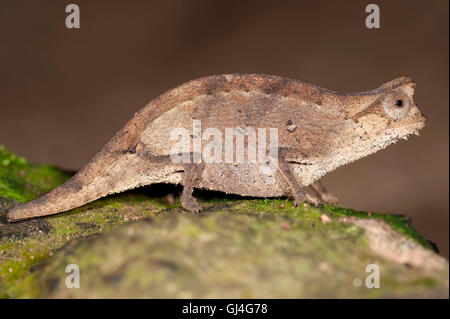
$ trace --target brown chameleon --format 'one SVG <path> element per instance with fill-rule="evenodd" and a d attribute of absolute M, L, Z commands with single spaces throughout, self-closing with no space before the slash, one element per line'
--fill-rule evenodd
<path fill-rule="evenodd" d="M 371 91 L 342 94 L 306 83 L 277 76 L 254 74 L 230 74 L 210 76 L 188 82 L 168 91 L 150 102 L 133 117 L 96 155 L 89 163 L 68 181 L 40 198 L 11 209 L 8 214 L 8 221 L 15 221 L 64 212 L 111 194 L 155 183 L 171 183 L 184 185 L 181 200 L 182 206 L 189 211 L 200 211 L 201 207 L 192 195 L 193 187 L 248 196 L 263 197 L 291 196 L 296 206 L 305 201 L 314 203 L 332 201 L 333 197 L 317 182 L 322 176 L 340 166 L 351 162 L 375 152 L 402 138 L 419 131 L 425 125 L 425 119 L 413 101 L 415 84 L 409 77 L 401 77 L 386 83 Z M 232 155 L 232 160 L 227 162 L 223 160 L 230 150 L 220 146 L 227 129 L 232 129 L 231 141 L 237 145 L 238 136 L 246 137 L 242 152 L 250 155 L 250 133 L 262 128 L 276 129 L 277 136 L 276 153 L 270 153 L 265 162 L 236 161 Z M 198 160 L 202 153 L 190 152 L 194 143 L 204 148 L 210 141 L 198 135 L 193 124 L 200 123 L 202 133 L 211 128 L 219 135 L 210 153 L 223 161 L 215 162 Z M 181 128 L 188 133 L 188 153 L 180 151 L 176 154 L 186 156 L 184 161 L 174 160 L 174 147 L 181 142 L 171 134 Z M 305 192 L 307 186 L 312 186 L 318 196 Z M 275 170 L 265 171 L 261 168 L 271 164 Z"/>

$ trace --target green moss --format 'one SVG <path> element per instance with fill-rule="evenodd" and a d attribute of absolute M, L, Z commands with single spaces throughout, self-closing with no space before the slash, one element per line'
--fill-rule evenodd
<path fill-rule="evenodd" d="M 30 165 L 24 158 L 19 157 L 7 150 L 4 146 L 0 145 L 0 196 L 9 199 L 22 202 L 25 202 L 35 198 L 49 191 L 62 183 L 70 177 L 70 174 L 64 172 L 50 165 Z"/>
<path fill-rule="evenodd" d="M 419 286 L 434 287 L 437 285 L 438 285 L 438 283 L 435 278 L 425 277 L 419 279 L 414 281 L 412 284 L 415 285 Z"/>
<path fill-rule="evenodd" d="M 426 276 L 420 269 L 409 269 L 402 265 L 387 261 L 371 253 L 363 231 L 350 224 L 335 222 L 323 223 L 319 221 L 315 212 L 303 211 L 303 218 L 298 217 L 294 209 L 287 209 L 279 214 L 254 211 L 254 207 L 261 203 L 250 201 L 237 201 L 219 209 L 198 214 L 189 214 L 177 209 L 163 212 L 156 218 L 146 219 L 120 227 L 105 235 L 75 242 L 70 248 L 60 250 L 39 273 L 38 280 L 33 283 L 43 289 L 39 296 L 47 298 L 202 298 L 349 298 L 362 297 L 367 298 L 444 296 L 446 292 L 445 271 Z M 357 288 L 352 284 L 355 278 L 366 279 L 365 266 L 372 263 L 379 265 L 382 272 L 380 289 Z M 64 282 L 66 277 L 65 266 L 75 262 L 83 273 L 81 289 L 66 289 Z M 436 285 L 430 285 L 433 279 Z"/>
<path fill-rule="evenodd" d="M 421 236 L 415 229 L 410 226 L 410 221 L 404 215 L 380 214 L 357 211 L 351 209 L 328 205 L 323 206 L 324 211 L 330 215 L 330 217 L 348 217 L 353 216 L 359 218 L 371 218 L 380 219 L 387 223 L 394 229 L 398 231 L 419 244 L 423 246 L 436 252 L 438 252 L 437 246 L 433 243 L 428 241 Z"/>

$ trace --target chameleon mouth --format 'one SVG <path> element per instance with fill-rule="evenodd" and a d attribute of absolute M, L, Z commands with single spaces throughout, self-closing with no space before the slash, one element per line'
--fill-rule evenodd
<path fill-rule="evenodd" d="M 421 121 L 417 120 L 417 121 L 406 123 L 408 124 L 399 125 L 388 130 L 386 133 L 392 136 L 394 140 L 398 140 L 403 139 L 407 140 L 410 135 L 419 135 L 420 130 L 425 126 L 425 121 Z"/>
<path fill-rule="evenodd" d="M 421 121 L 416 121 L 412 123 L 410 123 L 404 126 L 402 126 L 403 130 L 407 132 L 406 133 L 404 136 L 405 137 L 412 134 L 419 135 L 419 131 L 425 126 L 425 121 L 423 120 Z"/>
<path fill-rule="evenodd" d="M 402 121 L 400 121 L 396 123 L 392 126 L 392 128 L 401 129 L 402 131 L 406 131 L 411 132 L 407 134 L 409 134 L 416 133 L 424 127 L 426 123 L 426 117 L 419 111 L 414 111 L 414 113 L 409 115 L 409 116 Z"/>

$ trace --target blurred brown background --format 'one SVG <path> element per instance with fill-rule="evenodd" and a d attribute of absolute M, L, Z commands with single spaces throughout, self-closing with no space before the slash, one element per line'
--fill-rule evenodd
<path fill-rule="evenodd" d="M 344 206 L 383 213 L 400 213 L 412 217 L 414 226 L 427 238 L 437 243 L 443 255 L 449 256 L 449 90 L 448 1 L 377 1 L 381 9 L 381 29 L 365 28 L 365 6 L 373 1 L 210 1 L 98 1 L 76 0 L 81 9 L 81 29 L 65 29 L 65 8 L 69 1 L 0 1 L 0 143 L 33 162 L 50 163 L 75 170 L 84 165 L 127 120 L 148 101 L 172 87 L 194 78 L 212 74 L 237 72 L 275 74 L 310 82 L 329 89 L 345 92 L 372 89 L 400 75 L 409 75 L 417 81 L 416 102 L 429 120 L 421 135 L 394 145 L 376 154 L 339 169 L 325 177 L 325 185 L 342 200 Z"/>

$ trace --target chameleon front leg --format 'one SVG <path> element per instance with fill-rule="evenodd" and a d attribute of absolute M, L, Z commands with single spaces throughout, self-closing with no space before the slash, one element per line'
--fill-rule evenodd
<path fill-rule="evenodd" d="M 294 200 L 294 206 L 298 206 L 302 203 L 307 201 L 315 205 L 319 205 L 319 199 L 307 193 L 303 190 L 298 182 L 294 172 L 289 164 L 285 159 L 283 155 L 279 151 L 277 166 L 277 168 L 280 173 L 289 186 L 292 193 L 292 196 Z"/>
<path fill-rule="evenodd" d="M 316 181 L 310 185 L 313 190 L 314 190 L 324 203 L 332 205 L 339 205 L 340 203 L 339 199 L 335 196 L 327 191 L 325 187 L 322 185 L 320 181 Z"/>
<path fill-rule="evenodd" d="M 196 183 L 201 177 L 204 168 L 204 164 L 196 164 L 190 163 L 185 165 L 184 185 L 182 193 L 180 200 L 183 208 L 189 211 L 194 212 L 199 212 L 203 209 L 201 206 L 193 196 L 193 188 Z"/>

